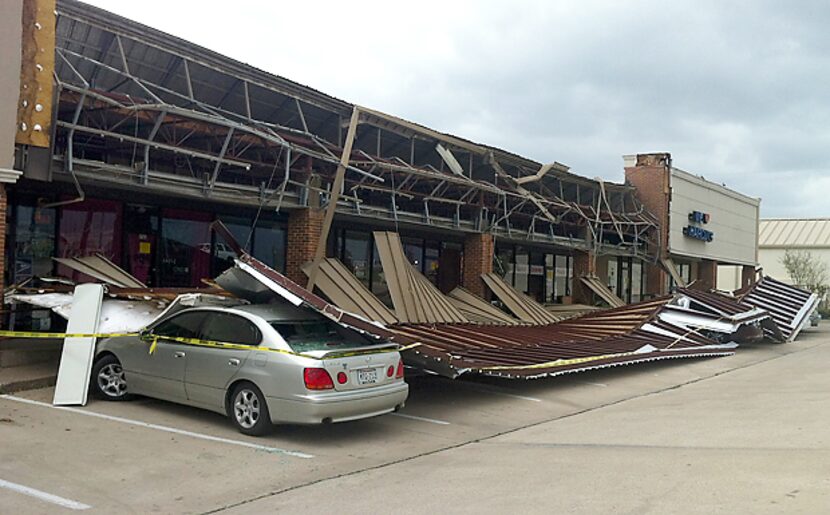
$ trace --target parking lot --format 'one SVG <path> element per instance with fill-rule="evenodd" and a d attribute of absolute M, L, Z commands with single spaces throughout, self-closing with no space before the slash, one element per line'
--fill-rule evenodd
<path fill-rule="evenodd" d="M 795 344 L 742 346 L 735 356 L 702 360 L 679 360 L 603 370 L 539 381 L 449 380 L 433 377 L 410 377 L 411 395 L 403 412 L 358 422 L 312 427 L 284 426 L 259 439 L 241 435 L 220 415 L 150 399 L 119 403 L 92 401 L 84 408 L 52 408 L 50 388 L 0 397 L 0 506 L 4 513 L 32 513 L 71 510 L 180 513 L 328 510 L 344 513 L 449 511 L 478 512 L 570 510 L 575 511 L 732 511 L 741 507 L 773 511 L 828 506 L 830 463 L 825 429 L 830 421 L 826 364 L 830 355 L 830 332 L 824 327 L 807 331 Z"/>

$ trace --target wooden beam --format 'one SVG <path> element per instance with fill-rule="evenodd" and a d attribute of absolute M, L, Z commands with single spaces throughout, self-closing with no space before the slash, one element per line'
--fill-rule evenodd
<path fill-rule="evenodd" d="M 360 116 L 360 111 L 356 105 L 353 109 L 348 130 L 342 152 L 340 162 L 337 168 L 334 181 L 332 188 L 328 205 L 327 205 L 320 236 L 316 250 L 314 260 L 308 274 L 309 278 L 306 289 L 313 291 L 320 263 L 325 257 L 328 236 L 333 220 L 337 203 L 339 199 L 344 182 L 346 168 L 349 164 L 353 145 Z"/>

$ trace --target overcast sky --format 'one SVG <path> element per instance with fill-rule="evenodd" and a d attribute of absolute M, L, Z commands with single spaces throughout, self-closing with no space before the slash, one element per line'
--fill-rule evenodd
<path fill-rule="evenodd" d="M 622 154 L 671 151 L 676 166 L 761 199 L 763 217 L 830 217 L 830 3 L 821 1 L 768 2 L 764 1 L 627 2 L 590 0 L 477 2 L 419 0 L 415 2 L 366 1 L 233 1 L 145 0 L 141 1 L 93 0 L 94 4 L 350 102 L 377 109 L 459 136 L 512 151 L 542 162 L 560 161 L 581 175 L 623 181 Z"/>

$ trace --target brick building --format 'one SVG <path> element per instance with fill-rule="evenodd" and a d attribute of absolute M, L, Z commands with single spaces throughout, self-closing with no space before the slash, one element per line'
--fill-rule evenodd
<path fill-rule="evenodd" d="M 387 292 L 372 231 L 397 230 L 410 263 L 445 292 L 459 285 L 480 296 L 488 296 L 480 274 L 494 272 L 539 302 L 601 304 L 595 285 L 603 284 L 628 303 L 667 291 L 663 262 L 675 258 L 694 267 L 694 277 L 713 277 L 710 263 L 723 260 L 751 264 L 725 255 L 696 255 L 673 238 L 671 192 L 682 179 L 666 159 L 644 157 L 626 168 L 626 183 L 610 183 L 579 176 L 558 162 L 542 163 L 344 101 L 91 6 L 70 0 L 13 0 L 2 4 L 3 89 L 21 93 L 0 98 L 0 184 L 5 222 L 0 225 L 4 285 L 57 275 L 84 280 L 52 259 L 101 253 L 150 286 L 198 287 L 232 264 L 232 252 L 208 227 L 220 219 L 251 254 L 303 284 L 307 280 L 302 266 L 314 257 L 324 228 L 324 209 L 335 205 L 333 222 L 326 238 L 326 255 L 339 258 L 355 276 L 383 300 Z M 47 330 L 53 321 L 48 312 L 5 312 L 5 325 Z"/>

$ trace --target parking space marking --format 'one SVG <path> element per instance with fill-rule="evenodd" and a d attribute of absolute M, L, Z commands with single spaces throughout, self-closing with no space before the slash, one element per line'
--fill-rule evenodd
<path fill-rule="evenodd" d="M 0 398 L 22 403 L 64 411 L 147 428 L 204 440 L 240 446 L 262 451 L 306 459 L 310 459 L 315 456 L 306 453 L 251 443 L 243 441 L 203 434 L 151 423 L 109 415 L 81 409 L 62 406 L 54 406 L 47 403 L 6 394 L 2 394 Z"/>
<path fill-rule="evenodd" d="M 419 421 L 431 423 L 441 425 L 450 425 L 450 422 L 422 417 L 400 413 L 390 413 L 390 415 L 414 420 Z"/>
<path fill-rule="evenodd" d="M 0 488 L 4 488 L 21 494 L 36 498 L 49 503 L 73 510 L 86 510 L 91 508 L 92 506 L 68 499 L 23 485 L 0 479 Z"/>
<path fill-rule="evenodd" d="M 480 391 L 492 394 L 497 395 L 523 400 L 534 402 L 543 402 L 542 399 L 510 393 L 505 392 L 499 389 L 476 384 L 477 385 L 470 385 L 471 388 Z"/>
<path fill-rule="evenodd" d="M 600 387 L 607 387 L 607 384 L 590 382 L 582 381 L 580 382 L 583 384 Z"/>

